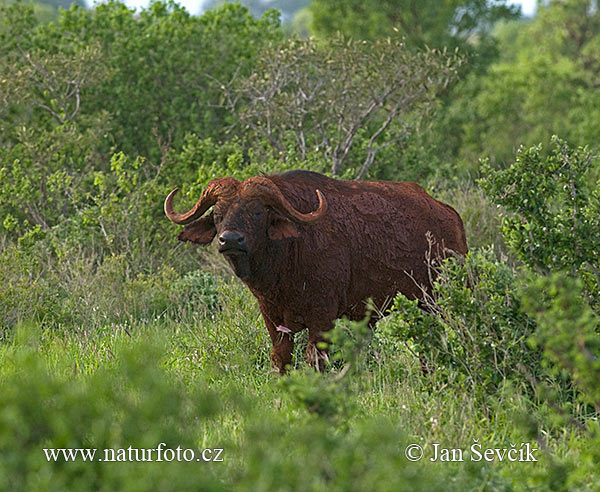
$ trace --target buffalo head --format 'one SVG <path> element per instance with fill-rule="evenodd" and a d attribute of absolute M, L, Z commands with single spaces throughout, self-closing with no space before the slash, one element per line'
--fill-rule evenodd
<path fill-rule="evenodd" d="M 273 253 L 273 243 L 300 237 L 300 232 L 295 225 L 307 225 L 317 223 L 327 212 L 327 203 L 322 193 L 316 190 L 319 201 L 318 209 L 309 213 L 302 213 L 292 206 L 279 189 L 270 179 L 263 177 L 255 177 L 242 182 L 232 178 L 221 178 L 212 180 L 203 192 L 195 206 L 187 212 L 182 214 L 174 212 L 172 202 L 178 189 L 174 189 L 167 197 L 164 204 L 165 213 L 172 222 L 186 226 L 179 236 L 180 240 L 193 242 L 199 244 L 208 244 L 217 236 L 219 247 L 219 252 L 225 255 L 237 276 L 243 279 L 249 278 L 256 267 L 266 268 L 270 254 Z M 212 212 L 205 216 L 203 215 L 214 205 Z"/>

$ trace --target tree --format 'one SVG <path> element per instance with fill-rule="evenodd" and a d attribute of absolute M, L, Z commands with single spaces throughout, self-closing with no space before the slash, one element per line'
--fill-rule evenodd
<path fill-rule="evenodd" d="M 359 39 L 373 39 L 387 36 L 397 31 L 404 37 L 409 45 L 453 48 L 464 45 L 466 40 L 477 38 L 476 44 L 488 36 L 492 27 L 497 21 L 515 18 L 519 15 L 519 8 L 507 5 L 505 0 L 343 0 L 314 0 L 310 7 L 313 17 L 313 32 L 320 37 L 330 37 L 337 32 Z"/>
<path fill-rule="evenodd" d="M 66 9 L 70 8 L 71 5 L 76 5 L 85 9 L 86 5 L 85 0 L 42 0 L 38 1 L 28 0 L 27 3 L 33 7 L 35 19 L 40 23 L 49 23 L 57 20 L 59 13 L 59 8 Z M 0 6 L 15 3 L 15 0 L 4 0 L 0 0 Z M 17 2 L 22 1 L 23 0 L 16 0 Z"/>
<path fill-rule="evenodd" d="M 540 8 L 537 16 L 533 21 L 502 26 L 497 33 L 501 55 L 499 60 L 491 65 L 483 77 L 473 73 L 467 79 L 464 92 L 457 97 L 449 111 L 446 128 L 452 128 L 457 136 L 456 147 L 458 156 L 474 164 L 482 153 L 498 164 L 509 161 L 516 146 L 520 144 L 528 146 L 549 139 L 552 134 L 560 134 L 573 143 L 580 145 L 597 142 L 600 138 L 598 123 L 600 117 L 598 89 L 600 85 L 600 12 L 590 8 L 590 0 L 549 1 L 547 6 Z"/>
<path fill-rule="evenodd" d="M 150 8 L 137 14 L 120 2 L 110 1 L 91 10 L 75 8 L 63 12 L 58 22 L 35 29 L 31 26 L 25 27 L 18 34 L 13 26 L 7 30 L 4 60 L 15 58 L 22 66 L 29 66 L 30 44 L 38 59 L 62 53 L 70 46 L 93 46 L 99 48 L 103 63 L 110 73 L 103 83 L 90 86 L 81 92 L 80 114 L 86 117 L 104 111 L 109 113 L 113 129 L 107 142 L 131 155 L 140 155 L 159 160 L 161 155 L 156 135 L 175 146 L 182 144 L 186 133 L 191 132 L 207 136 L 219 136 L 226 114 L 217 107 L 220 94 L 211 77 L 228 78 L 234 73 L 245 75 L 250 72 L 254 58 L 263 45 L 282 36 L 278 19 L 271 14 L 257 20 L 242 6 L 230 5 L 195 18 L 174 3 L 154 2 Z M 16 126 L 19 118 L 11 118 L 11 126 Z M 59 77 L 66 74 L 57 67 Z"/>
<path fill-rule="evenodd" d="M 460 82 L 441 92 L 439 96 L 439 108 L 427 128 L 409 135 L 403 146 L 402 180 L 408 177 L 422 179 L 431 173 L 448 172 L 456 174 L 458 156 L 464 159 L 463 149 L 465 142 L 463 125 L 465 120 L 469 120 L 473 110 L 469 105 L 482 89 L 471 81 L 479 81 L 481 76 L 498 56 L 497 39 L 492 35 L 498 22 L 516 19 L 520 16 L 519 8 L 503 0 L 369 0 L 365 2 L 357 1 L 315 0 L 309 8 L 313 16 L 311 29 L 320 38 L 330 38 L 332 34 L 338 31 L 357 39 L 377 39 L 393 34 L 402 36 L 408 46 L 419 48 L 425 46 L 452 50 L 457 48 L 466 59 L 460 69 Z M 398 178 L 398 173 L 384 176 L 390 179 Z"/>
<path fill-rule="evenodd" d="M 267 10 L 274 9 L 280 11 L 283 20 L 286 21 L 290 20 L 296 12 L 306 7 L 310 4 L 310 0 L 243 0 L 236 2 L 220 0 L 209 0 L 203 4 L 203 8 L 207 10 L 229 3 L 239 3 L 243 5 L 256 17 L 262 16 Z"/>
<path fill-rule="evenodd" d="M 322 155 L 331 163 L 331 173 L 338 176 L 345 170 L 358 179 L 363 178 L 375 160 L 376 154 L 393 144 L 399 144 L 434 110 L 437 93 L 455 78 L 462 59 L 455 54 L 442 53 L 434 50 L 412 51 L 401 41 L 388 39 L 373 42 L 348 40 L 338 36 L 325 45 L 314 40 L 291 40 L 283 44 L 273 45 L 258 58 L 255 72 L 247 78 L 235 79 L 228 83 L 221 81 L 229 109 L 237 116 L 240 124 L 252 134 L 264 138 L 275 153 L 282 153 L 291 146 L 304 160 L 312 151 Z"/>
<path fill-rule="evenodd" d="M 67 9 L 74 5 L 85 8 L 87 3 L 83 0 L 43 0 L 39 3 L 42 3 L 53 7 L 56 9 L 60 8 Z"/>
<path fill-rule="evenodd" d="M 111 172 L 111 156 L 120 151 L 137 164 L 140 174 L 148 180 L 164 168 L 168 152 L 174 153 L 185 145 L 187 134 L 196 134 L 202 138 L 223 136 L 229 115 L 219 104 L 221 89 L 213 83 L 215 78 L 230 78 L 235 73 L 245 77 L 250 73 L 256 55 L 266 43 L 282 37 L 278 19 L 272 14 L 256 20 L 241 6 L 227 6 L 196 18 L 174 3 L 155 2 L 139 14 L 116 1 L 110 1 L 91 10 L 74 7 L 61 13 L 57 22 L 45 25 L 37 24 L 32 6 L 21 2 L 0 6 L 0 223 L 18 237 L 31 228 L 49 229 L 93 202 L 95 173 Z"/>

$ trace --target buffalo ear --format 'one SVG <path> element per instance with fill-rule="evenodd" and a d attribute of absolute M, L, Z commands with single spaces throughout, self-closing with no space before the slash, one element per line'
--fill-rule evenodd
<path fill-rule="evenodd" d="M 288 220 L 283 218 L 276 218 L 272 223 L 268 229 L 268 235 L 271 240 L 275 240 L 294 239 L 300 238 L 301 234 L 297 227 Z"/>
<path fill-rule="evenodd" d="M 186 226 L 178 236 L 178 239 L 182 241 L 189 241 L 198 244 L 205 245 L 210 243 L 216 234 L 216 230 L 213 219 L 212 213 Z"/>

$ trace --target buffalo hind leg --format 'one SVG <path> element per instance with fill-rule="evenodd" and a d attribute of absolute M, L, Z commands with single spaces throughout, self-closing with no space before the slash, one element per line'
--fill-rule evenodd
<path fill-rule="evenodd" d="M 328 349 L 320 347 L 320 342 L 324 342 L 325 340 L 319 331 L 309 331 L 309 337 L 306 350 L 306 362 L 316 370 L 320 372 L 324 370 L 326 360 L 328 360 Z"/>

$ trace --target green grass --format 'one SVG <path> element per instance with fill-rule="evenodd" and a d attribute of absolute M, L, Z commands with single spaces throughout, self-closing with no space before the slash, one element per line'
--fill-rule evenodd
<path fill-rule="evenodd" d="M 218 310 L 179 309 L 144 320 L 115 319 L 100 326 L 94 312 L 90 313 L 91 325 L 60 325 L 42 329 L 40 322 L 21 323 L 0 347 L 0 384 L 3 396 L 0 408 L 1 489 L 6 490 L 81 490 L 85 487 L 128 490 L 173 490 L 191 486 L 201 490 L 535 490 L 537 481 L 551 469 L 550 455 L 563 455 L 576 463 L 582 438 L 576 431 L 553 434 L 549 442 L 549 453 L 539 453 L 540 463 L 428 463 L 434 442 L 451 448 L 469 448 L 476 438 L 484 447 L 510 447 L 510 443 L 535 442 L 517 421 L 534 407 L 513 390 L 497 395 L 484 405 L 467 391 L 435 382 L 435 376 L 425 378 L 415 357 L 404 347 L 376 335 L 361 353 L 337 396 L 353 404 L 348 411 L 342 404 L 337 415 L 322 417 L 300 406 L 280 377 L 270 372 L 270 343 L 254 299 L 239 281 L 228 279 L 218 283 Z M 43 447 L 155 447 L 161 442 L 193 448 L 224 448 L 224 463 L 47 463 L 42 456 Z M 297 377 L 306 384 L 334 380 L 336 369 L 320 377 L 305 367 L 300 346 L 296 352 Z M 407 443 L 420 443 L 427 457 L 420 463 L 410 463 L 403 455 Z"/>
<path fill-rule="evenodd" d="M 30 244 L 6 245 L 0 253 L 0 450 L 0 490 L 126 490 L 199 490 L 414 491 L 600 490 L 596 463 L 600 453 L 597 414 L 568 394 L 555 399 L 529 391 L 514 378 L 512 384 L 475 384 L 447 365 L 424 374 L 411 344 L 394 334 L 394 318 L 383 318 L 373 333 L 361 334 L 359 325 L 345 324 L 354 334 L 340 338 L 329 354 L 346 353 L 345 359 L 334 361 L 324 374 L 316 374 L 303 362 L 307 333 L 298 334 L 292 371 L 286 378 L 273 374 L 269 356 L 272 346 L 254 297 L 231 273 L 216 250 L 178 247 L 167 239 L 145 256 L 107 253 L 63 240 L 58 229 Z M 443 286 L 457 305 L 445 303 L 449 326 L 464 327 L 463 334 L 475 339 L 457 349 L 474 350 L 463 358 L 480 368 L 480 380 L 494 369 L 476 355 L 483 345 L 514 332 L 516 318 L 498 304 L 516 294 L 510 286 L 517 270 L 492 254 L 480 258 L 480 287 L 473 292 L 450 280 Z M 224 463 L 164 463 L 47 462 L 42 448 L 156 448 L 162 441 L 170 448 L 223 448 Z M 472 249 L 493 244 L 500 258 L 504 250 L 495 207 L 477 190 L 465 186 L 441 197 L 458 208 L 465 221 Z M 429 462 L 435 445 L 468 450 L 476 438 L 484 450 L 528 443 L 539 449 L 537 463 L 469 461 L 453 463 Z M 407 444 L 420 444 L 426 456 L 417 463 L 404 457 Z M 423 343 L 433 344 L 424 324 L 417 326 Z M 506 313 L 507 327 L 490 319 Z M 345 362 L 352 368 L 340 379 Z M 555 408 L 555 400 L 567 406 Z"/>

